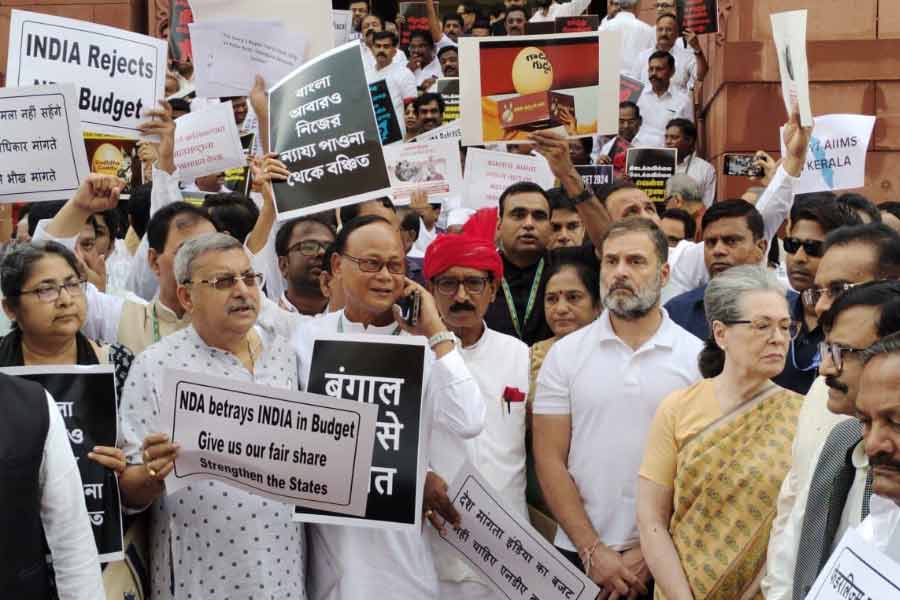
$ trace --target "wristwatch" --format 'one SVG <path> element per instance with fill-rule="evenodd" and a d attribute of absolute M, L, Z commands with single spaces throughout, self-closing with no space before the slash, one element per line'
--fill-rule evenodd
<path fill-rule="evenodd" d="M 428 339 L 428 343 L 429 347 L 433 350 L 438 345 L 446 341 L 449 341 L 456 345 L 456 336 L 452 332 L 448 330 L 444 330 L 432 336 Z"/>
<path fill-rule="evenodd" d="M 582 203 L 586 201 L 594 195 L 586 185 L 579 194 L 574 197 L 569 197 L 569 200 L 573 203 L 577 205 Z"/>

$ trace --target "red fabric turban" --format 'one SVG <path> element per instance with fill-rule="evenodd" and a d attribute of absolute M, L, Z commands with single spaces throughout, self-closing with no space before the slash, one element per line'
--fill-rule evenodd
<path fill-rule="evenodd" d="M 494 245 L 492 240 L 487 240 L 463 233 L 464 234 L 441 234 L 428 246 L 424 258 L 423 275 L 427 281 L 453 267 L 462 267 L 476 269 L 491 272 L 495 280 L 500 280 L 503 276 L 503 265 L 502 260 Z"/>

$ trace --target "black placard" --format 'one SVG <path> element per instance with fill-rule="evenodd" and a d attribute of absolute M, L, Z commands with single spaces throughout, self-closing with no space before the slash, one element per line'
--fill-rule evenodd
<path fill-rule="evenodd" d="M 395 108 L 386 80 L 379 80 L 369 84 L 369 90 L 382 145 L 386 145 L 403 140 L 403 136 Z"/>
<path fill-rule="evenodd" d="M 677 162 L 677 150 L 666 148 L 629 148 L 626 157 L 626 173 L 639 189 L 643 190 L 654 202 L 661 203 L 665 202 L 665 188 L 667 180 L 674 174 Z"/>
<path fill-rule="evenodd" d="M 424 417 L 422 408 L 425 349 L 422 345 L 355 341 L 315 340 L 307 388 L 308 392 L 334 396 L 335 375 L 386 379 L 391 378 L 403 380 L 398 402 L 385 402 L 380 394 L 381 387 L 356 379 L 339 383 L 342 398 L 349 400 L 371 401 L 379 407 L 367 509 L 364 519 L 400 525 L 414 525 L 421 508 L 416 503 L 417 491 L 425 484 L 420 478 L 419 466 L 420 426 Z M 295 512 L 356 519 L 356 517 L 296 507 Z M 385 472 L 378 469 L 397 469 L 392 476 L 392 493 L 388 494 L 386 480 L 378 481 L 379 476 L 385 477 Z M 397 443 L 392 437 L 395 418 L 401 426 Z"/>
<path fill-rule="evenodd" d="M 390 185 L 368 86 L 366 82 L 360 43 L 350 43 L 324 54 L 300 67 L 270 90 L 269 99 L 270 148 L 279 155 L 291 173 L 286 182 L 278 182 L 273 185 L 280 219 L 314 213 L 387 195 Z"/>
<path fill-rule="evenodd" d="M 581 177 L 585 185 L 594 188 L 613 183 L 613 165 L 576 165 L 576 170 Z"/>
<path fill-rule="evenodd" d="M 718 32 L 718 0 L 678 0 L 677 7 L 679 21 L 682 29 L 689 29 L 696 34 L 699 35 Z"/>
<path fill-rule="evenodd" d="M 460 111 L 459 104 L 460 106 L 459 78 L 440 78 L 436 80 L 437 91 L 443 98 L 445 105 L 443 124 L 447 124 L 459 118 Z"/>

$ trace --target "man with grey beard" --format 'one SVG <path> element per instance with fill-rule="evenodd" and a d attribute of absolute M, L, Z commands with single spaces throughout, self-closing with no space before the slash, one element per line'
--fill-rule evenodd
<path fill-rule="evenodd" d="M 592 324 L 554 343 L 539 373 L 533 411 L 534 451 L 538 477 L 544 497 L 560 525 L 554 542 L 559 550 L 604 590 L 603 597 L 651 598 L 653 585 L 639 542 L 635 508 L 638 468 L 642 458 L 644 440 L 657 407 L 668 394 L 701 380 L 696 360 L 703 344 L 675 323 L 660 306 L 661 290 L 669 278 L 668 245 L 665 235 L 652 221 L 640 218 L 629 218 L 612 223 L 598 251 L 601 262 L 601 298 L 606 311 Z"/>

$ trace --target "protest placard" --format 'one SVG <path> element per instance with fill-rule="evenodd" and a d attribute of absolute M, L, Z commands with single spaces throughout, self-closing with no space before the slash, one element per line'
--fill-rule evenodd
<path fill-rule="evenodd" d="M 462 139 L 462 131 L 460 121 L 457 119 L 456 121 L 446 124 L 426 132 L 421 133 L 413 138 L 411 142 L 426 142 L 438 140 L 455 140 L 458 144 Z"/>
<path fill-rule="evenodd" d="M 237 168 L 229 169 L 224 172 L 225 178 L 224 185 L 231 190 L 245 195 L 249 194 L 251 182 L 251 170 L 249 164 L 249 160 L 252 153 L 252 149 L 256 142 L 256 133 L 252 131 L 245 131 L 240 134 L 241 145 L 245 161 L 244 166 Z"/>
<path fill-rule="evenodd" d="M 460 113 L 459 78 L 438 78 L 436 82 L 437 93 L 441 95 L 445 104 L 445 108 L 443 118 L 443 123 L 446 124 L 458 119 Z"/>
<path fill-rule="evenodd" d="M 350 10 L 344 10 L 332 9 L 332 19 L 334 31 L 334 46 L 336 47 L 351 41 L 355 32 L 352 31 L 352 14 Z"/>
<path fill-rule="evenodd" d="M 620 102 L 629 101 L 636 104 L 644 88 L 644 84 L 638 80 L 632 78 L 625 75 L 620 75 L 619 100 Z"/>
<path fill-rule="evenodd" d="M 506 598 L 539 598 L 543 600 L 593 600 L 600 592 L 599 588 L 546 540 L 530 524 L 527 517 L 516 513 L 501 500 L 502 496 L 489 484 L 471 463 L 467 461 L 449 487 L 448 495 L 461 518 L 459 528 L 449 529 L 441 539 L 456 550 Z"/>
<path fill-rule="evenodd" d="M 628 148 L 626 158 L 626 176 L 632 180 L 638 188 L 644 191 L 654 202 L 661 203 L 665 202 L 665 188 L 667 180 L 674 174 L 677 163 L 677 150 L 668 148 Z"/>
<path fill-rule="evenodd" d="M 589 32 L 595 31 L 599 28 L 600 20 L 598 15 L 585 14 L 585 15 L 562 17 L 555 18 L 555 33 L 566 33 Z"/>
<path fill-rule="evenodd" d="M 813 119 L 810 101 L 808 65 L 806 47 L 807 9 L 772 14 L 771 18 L 773 37 L 778 56 L 783 98 L 788 116 L 795 110 L 799 110 L 802 125 L 805 127 L 813 125 Z"/>
<path fill-rule="evenodd" d="M 262 15 L 281 24 L 289 30 L 304 35 L 307 41 L 304 60 L 309 60 L 331 49 L 335 46 L 331 3 L 325 0 L 265 0 L 263 4 L 258 0 L 190 0 L 195 24 L 210 20 L 230 18 L 240 21 L 258 19 Z"/>
<path fill-rule="evenodd" d="M 576 170 L 581 177 L 585 185 L 594 188 L 612 183 L 614 175 L 612 165 L 575 165 Z"/>
<path fill-rule="evenodd" d="M 430 25 L 425 1 L 405 1 L 398 4 L 398 15 L 404 18 L 398 25 L 398 30 L 400 37 L 400 47 L 405 50 L 409 46 L 411 32 L 416 30 L 425 31 L 430 31 Z M 440 15 L 439 4 L 436 0 L 434 1 L 436 14 Z"/>
<path fill-rule="evenodd" d="M 807 595 L 805 600 L 840 600 L 855 599 L 900 600 L 900 581 L 898 577 L 900 565 L 871 545 L 865 542 L 855 529 L 849 529 L 844 535 L 833 552 Z"/>
<path fill-rule="evenodd" d="M 845 115 L 840 114 L 814 117 L 814 128 L 810 140 L 804 169 L 799 180 L 795 185 L 795 193 L 804 193 L 845 190 L 862 187 L 865 183 L 865 170 L 867 151 L 876 117 L 861 115 Z M 786 154 L 782 139 L 782 157 Z"/>
<path fill-rule="evenodd" d="M 388 83 L 385 78 L 369 83 L 369 90 L 381 143 L 384 146 L 403 140 L 403 131 L 401 127 L 401 118 L 396 111 L 396 104 L 390 90 Z"/>
<path fill-rule="evenodd" d="M 553 187 L 554 177 L 546 160 L 540 156 L 524 155 L 483 150 L 478 148 L 469 148 L 466 154 L 465 173 L 465 193 L 463 197 L 463 206 L 467 208 L 497 207 L 500 195 L 508 186 L 521 181 L 530 181 L 536 183 L 545 189 Z"/>
<path fill-rule="evenodd" d="M 328 52 L 304 64 L 269 90 L 269 148 L 278 154 L 291 173 L 286 182 L 274 183 L 274 189 L 279 220 L 353 204 L 386 195 L 390 187 L 377 125 L 364 69 L 361 44 L 354 42 Z"/>
<path fill-rule="evenodd" d="M 212 43 L 210 50 L 215 57 L 207 78 L 211 82 L 242 89 L 246 93 L 253 87 L 255 76 L 260 74 L 265 82 L 277 82 L 304 62 L 306 40 L 304 35 L 290 30 L 278 23 L 273 26 L 267 21 L 246 20 L 221 22 L 209 21 L 191 26 L 193 31 L 196 27 L 205 28 L 211 31 L 211 39 L 205 37 L 203 42 Z M 205 95 L 203 89 L 198 89 L 198 93 Z"/>
<path fill-rule="evenodd" d="M 529 21 L 525 25 L 525 31 L 526 35 L 544 35 L 556 33 L 556 26 L 555 21 L 539 21 L 535 22 Z"/>
<path fill-rule="evenodd" d="M 462 193 L 462 173 L 458 143 L 453 140 L 440 140 L 430 142 L 398 144 L 384 149 L 395 204 L 408 204 L 414 191 L 419 190 L 428 192 L 429 202 L 439 202 L 448 197 L 457 196 Z"/>
<path fill-rule="evenodd" d="M 484 143 L 526 141 L 531 131 L 554 129 L 572 138 L 617 133 L 617 121 L 620 36 L 619 32 L 581 33 L 491 38 L 466 37 L 459 40 L 459 56 L 460 72 L 473 75 L 460 80 L 460 115 L 464 145 L 479 145 Z"/>
<path fill-rule="evenodd" d="M 166 493 L 171 494 L 202 479 L 215 479 L 255 494 L 302 506 L 361 516 L 366 510 L 367 488 L 375 434 L 376 407 L 287 389 L 275 388 L 175 369 L 165 369 L 163 376 L 163 392 L 159 400 L 163 429 L 180 449 L 174 468 L 166 479 Z"/>
<path fill-rule="evenodd" d="M 174 62 L 179 63 L 191 62 L 193 57 L 189 26 L 193 21 L 193 16 L 189 0 L 171 0 L 169 16 L 169 55 Z"/>
<path fill-rule="evenodd" d="M 718 32 L 718 0 L 678 0 L 676 10 L 678 19 L 682 29 L 688 29 L 698 35 L 713 33 Z"/>
<path fill-rule="evenodd" d="M 332 512 L 296 508 L 294 518 L 300 521 L 398 529 L 419 532 L 426 463 L 425 444 L 430 425 L 424 396 L 425 340 L 419 337 L 350 335 L 340 334 L 318 337 L 314 342 L 307 382 L 307 391 L 378 406 L 378 415 L 369 487 L 369 496 L 365 518 L 359 518 L 337 515 Z"/>
<path fill-rule="evenodd" d="M 76 88 L 73 84 L 0 89 L 0 185 L 0 203 L 69 200 L 79 187 L 81 182 L 89 173 L 78 110 L 76 104 Z"/>
<path fill-rule="evenodd" d="M 198 96 L 192 103 L 192 108 L 199 100 L 206 99 L 218 100 L 219 98 L 243 95 L 248 92 L 234 85 L 213 81 L 211 75 L 216 59 L 213 49 L 216 44 L 217 35 L 214 22 L 194 23 L 189 24 L 192 45 L 194 70 L 193 77 L 193 84 Z M 272 26 L 278 26 L 273 21 Z"/>
<path fill-rule="evenodd" d="M 90 167 L 91 173 L 115 176 L 125 181 L 125 186 L 119 196 L 123 199 L 130 199 L 131 192 L 143 183 L 143 172 L 142 163 L 138 154 L 138 140 L 88 132 L 84 132 L 84 144 Z"/>
<path fill-rule="evenodd" d="M 3 367 L 0 371 L 41 384 L 53 398 L 64 420 L 70 444 L 78 466 L 88 515 L 101 563 L 124 559 L 123 530 L 117 473 L 88 458 L 88 453 L 93 451 L 94 445 L 116 447 L 118 420 L 115 375 L 113 365 L 102 365 Z"/>
<path fill-rule="evenodd" d="M 163 96 L 166 71 L 167 41 L 115 28 L 77 20 L 17 10 L 12 10 L 11 17 L 6 81 L 9 86 L 40 85 L 58 83 L 73 83 L 78 86 L 77 105 L 85 129 L 96 132 L 139 138 L 138 124 L 144 120 L 143 111 L 153 109 Z"/>
<path fill-rule="evenodd" d="M 183 116 L 176 120 L 174 159 L 183 181 L 192 182 L 195 178 L 214 173 L 220 173 L 230 169 L 245 166 L 245 158 L 230 102 L 217 104 L 198 112 L 193 112 Z"/>

